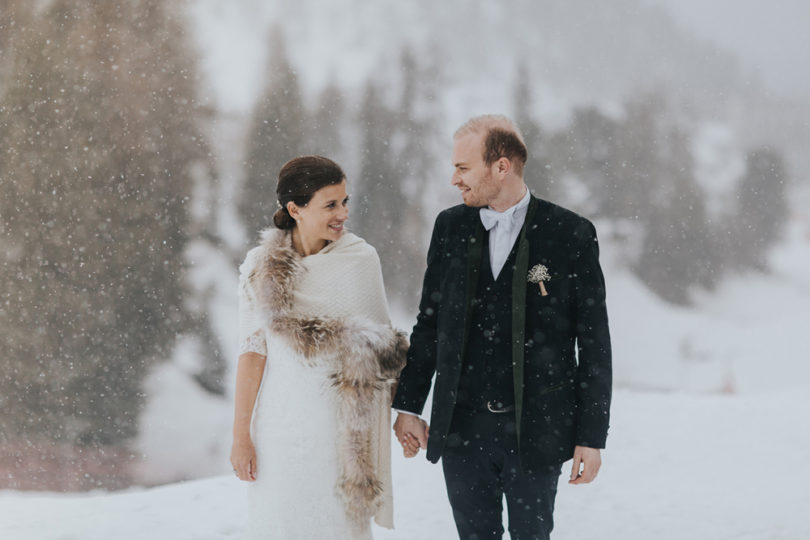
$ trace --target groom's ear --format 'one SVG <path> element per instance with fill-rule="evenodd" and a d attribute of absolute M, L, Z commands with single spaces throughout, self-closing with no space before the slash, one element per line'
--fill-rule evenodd
<path fill-rule="evenodd" d="M 493 164 L 494 171 L 499 177 L 504 178 L 512 169 L 512 165 L 509 159 L 505 157 L 501 157 Z"/>

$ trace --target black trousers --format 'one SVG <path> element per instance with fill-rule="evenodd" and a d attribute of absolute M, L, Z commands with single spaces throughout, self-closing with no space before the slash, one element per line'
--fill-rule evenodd
<path fill-rule="evenodd" d="M 519 462 L 513 412 L 497 414 L 486 411 L 468 411 L 457 409 L 453 419 L 442 459 L 445 482 L 458 533 L 461 540 L 501 539 L 504 531 L 502 520 L 502 499 L 506 495 L 509 529 L 512 540 L 548 539 L 553 527 L 553 511 L 561 465 L 555 465 L 541 471 L 522 471 Z"/>

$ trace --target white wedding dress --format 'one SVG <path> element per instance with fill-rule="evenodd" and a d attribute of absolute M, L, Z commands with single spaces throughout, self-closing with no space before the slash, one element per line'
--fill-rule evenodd
<path fill-rule="evenodd" d="M 248 484 L 249 537 L 256 540 L 276 539 L 281 540 L 367 540 L 372 538 L 369 522 L 360 530 L 348 520 L 344 503 L 336 489 L 339 478 L 337 404 L 329 367 L 300 356 L 282 337 L 271 333 L 245 279 L 257 262 L 256 250 L 252 250 L 241 267 L 240 302 L 240 353 L 251 351 L 267 356 L 267 361 L 252 420 L 252 437 L 257 453 L 257 480 Z M 361 316 L 383 324 L 390 324 L 378 266 L 363 264 L 345 274 L 334 272 L 334 265 L 351 259 L 330 256 L 331 252 L 359 239 L 347 234 L 317 254 L 300 259 L 306 270 L 297 282 L 292 310 L 300 314 L 335 317 Z M 374 446 L 381 481 L 385 488 L 382 508 L 375 518 L 383 526 L 392 527 L 390 476 L 390 454 L 386 455 L 385 448 L 390 452 L 390 406 L 384 398 L 376 405 L 381 443 Z M 340 251 L 351 257 L 351 249 Z"/>

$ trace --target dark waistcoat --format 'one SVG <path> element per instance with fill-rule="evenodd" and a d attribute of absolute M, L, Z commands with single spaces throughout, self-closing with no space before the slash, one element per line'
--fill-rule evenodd
<path fill-rule="evenodd" d="M 512 286 L 516 249 L 514 244 L 497 280 L 493 278 L 490 261 L 488 233 L 484 235 L 478 286 L 473 301 L 468 340 L 459 381 L 457 407 L 476 410 L 485 408 L 488 400 L 498 407 L 514 405 L 514 388 L 511 341 L 512 331 Z"/>

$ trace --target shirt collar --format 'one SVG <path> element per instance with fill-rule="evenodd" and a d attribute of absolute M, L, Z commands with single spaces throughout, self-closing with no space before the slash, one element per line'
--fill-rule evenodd
<path fill-rule="evenodd" d="M 513 213 L 528 207 L 530 200 L 530 190 L 526 186 L 526 192 L 521 200 L 516 204 L 510 208 L 504 212 L 513 212 Z"/>
<path fill-rule="evenodd" d="M 508 229 L 512 226 L 515 219 L 522 214 L 528 207 L 531 195 L 527 187 L 526 192 L 520 201 L 511 207 L 502 212 L 498 212 L 489 207 L 481 208 L 480 213 L 480 217 L 485 228 L 489 230 L 498 223 L 504 223 Z"/>

